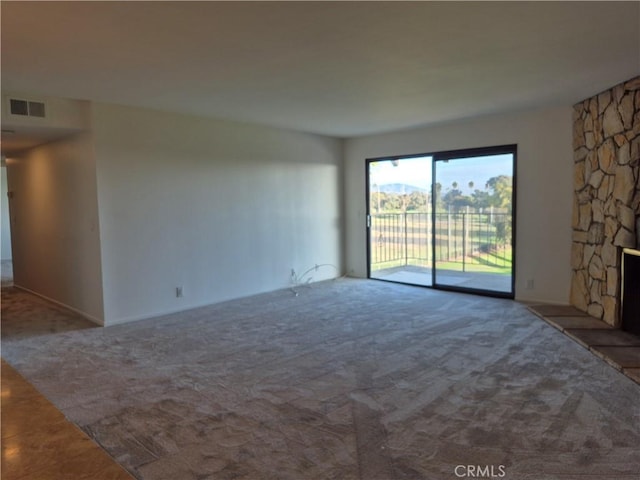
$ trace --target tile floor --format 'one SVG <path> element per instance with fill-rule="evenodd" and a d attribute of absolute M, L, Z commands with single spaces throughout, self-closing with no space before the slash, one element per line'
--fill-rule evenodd
<path fill-rule="evenodd" d="M 534 313 L 618 370 L 640 384 L 640 337 L 610 326 L 601 320 L 592 317 L 571 306 L 539 305 L 533 305 L 528 308 Z"/>
<path fill-rule="evenodd" d="M 2 359 L 1 368 L 1 424 L 2 454 L 1 461 L 2 479 L 7 480 L 129 480 L 133 478 L 86 435 L 74 425 L 65 419 L 64 415 L 55 407 L 6 362 Z"/>

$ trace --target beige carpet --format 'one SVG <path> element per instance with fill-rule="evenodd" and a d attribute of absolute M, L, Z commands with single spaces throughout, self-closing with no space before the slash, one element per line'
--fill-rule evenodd
<path fill-rule="evenodd" d="M 375 281 L 343 279 L 300 289 L 298 297 L 285 290 L 122 326 L 94 328 L 65 311 L 13 289 L 2 291 L 2 356 L 137 478 L 146 480 L 233 479 L 350 480 L 443 479 L 470 478 L 467 464 L 486 475 L 508 479 L 589 479 L 610 480 L 637 479 L 640 468 L 640 387 L 517 303 Z"/>

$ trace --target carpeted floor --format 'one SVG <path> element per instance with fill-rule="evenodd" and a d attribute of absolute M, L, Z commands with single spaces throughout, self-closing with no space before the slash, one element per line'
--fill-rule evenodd
<path fill-rule="evenodd" d="M 469 466 L 477 478 L 534 479 L 637 479 L 640 468 L 640 386 L 614 369 L 515 302 L 365 280 L 343 279 L 300 289 L 298 297 L 285 290 L 121 326 L 95 328 L 67 312 L 14 289 L 2 289 L 2 356 L 138 479 L 153 480 L 228 479 L 371 480 L 471 478 Z"/>

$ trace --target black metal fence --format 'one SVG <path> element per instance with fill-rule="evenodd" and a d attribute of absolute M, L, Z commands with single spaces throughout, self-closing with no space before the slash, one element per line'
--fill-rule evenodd
<path fill-rule="evenodd" d="M 435 262 L 460 263 L 463 270 L 469 265 L 483 265 L 503 268 L 511 266 L 511 214 L 505 213 L 435 213 Z M 431 267 L 434 253 L 432 246 L 432 213 L 387 213 L 371 215 L 371 261 L 373 269 L 387 268 L 404 265 Z"/>

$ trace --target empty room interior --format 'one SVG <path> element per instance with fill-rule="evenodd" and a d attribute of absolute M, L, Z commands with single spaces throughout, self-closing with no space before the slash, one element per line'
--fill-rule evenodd
<path fill-rule="evenodd" d="M 640 473 L 640 2 L 213 2 L 1 2 L 2 176 L 1 249 L 2 475 L 6 480 L 45 479 L 437 480 L 463 478 L 632 480 Z"/>

